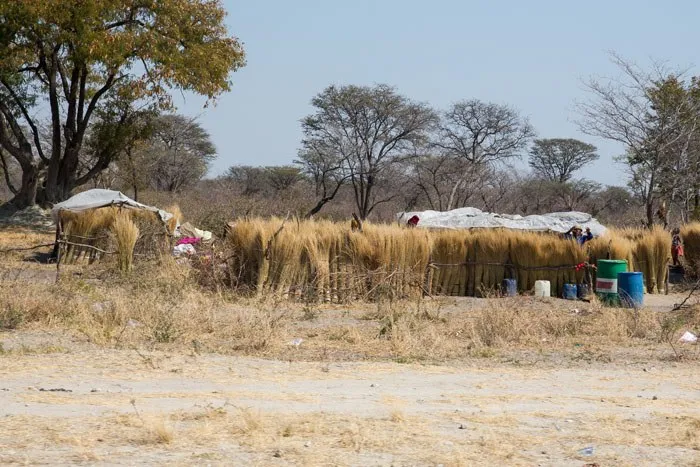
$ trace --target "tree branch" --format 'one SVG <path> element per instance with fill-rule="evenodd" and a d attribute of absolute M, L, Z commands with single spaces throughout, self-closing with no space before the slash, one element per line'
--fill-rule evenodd
<path fill-rule="evenodd" d="M 115 74 L 113 73 L 108 76 L 108 77 L 105 83 L 93 96 L 88 105 L 88 107 L 83 118 L 79 123 L 78 130 L 78 134 L 83 134 L 89 122 L 90 117 L 96 106 L 100 98 L 111 88 L 115 81 Z"/>
<path fill-rule="evenodd" d="M 4 151 L 0 147 L 0 162 L 3 171 L 5 182 L 12 194 L 15 195 L 20 191 L 14 187 L 11 181 L 7 163 L 4 155 Z"/>
<path fill-rule="evenodd" d="M 6 79 L 2 78 L 0 82 L 7 90 L 15 103 L 19 108 L 25 120 L 31 129 L 34 141 L 38 154 L 42 160 L 47 161 L 41 146 L 38 128 L 30 116 L 26 107 L 16 93 L 10 86 Z"/>

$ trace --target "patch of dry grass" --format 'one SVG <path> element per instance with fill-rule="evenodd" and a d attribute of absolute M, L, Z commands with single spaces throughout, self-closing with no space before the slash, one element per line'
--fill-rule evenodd
<path fill-rule="evenodd" d="M 446 307 L 441 299 L 389 300 L 326 311 L 321 307 L 316 311 L 314 320 L 305 319 L 307 308 L 275 295 L 243 299 L 200 290 L 189 268 L 169 261 L 147 268 L 138 264 L 130 277 L 107 276 L 105 282 L 67 276 L 57 284 L 29 283 L 22 280 L 0 280 L 0 326 L 4 329 L 43 327 L 69 329 L 94 344 L 107 347 L 184 348 L 195 353 L 208 352 L 234 353 L 293 359 L 391 359 L 402 362 L 447 360 L 491 356 L 496 352 L 520 349 L 565 348 L 575 343 L 589 343 L 605 347 L 657 345 L 662 339 L 662 316 L 652 311 L 605 308 L 597 304 L 519 298 L 486 299 L 467 310 Z M 303 338 L 303 343 L 297 346 L 288 344 L 295 338 Z"/>
<path fill-rule="evenodd" d="M 700 449 L 700 419 L 694 416 L 675 416 L 664 413 L 633 419 L 611 414 L 577 414 L 574 426 L 567 426 L 561 421 L 572 414 L 546 415 L 522 412 L 510 415 L 481 413 L 468 415 L 451 412 L 391 417 L 377 417 L 317 412 L 294 414 L 265 411 L 254 414 L 255 428 L 241 430 L 237 414 L 226 414 L 212 418 L 200 418 L 186 413 L 158 414 L 163 426 L 175 420 L 179 423 L 177 437 L 167 429 L 161 434 L 145 425 L 134 415 L 82 420 L 81 424 L 69 426 L 47 420 L 33 419 L 34 433 L 50 433 L 50 447 L 55 452 L 62 447 L 72 447 L 76 454 L 98 459 L 94 438 L 101 440 L 115 453 L 122 453 L 125 446 L 145 444 L 172 454 L 220 449 L 241 451 L 256 463 L 269 464 L 276 458 L 296 464 L 311 465 L 354 465 L 380 462 L 457 465 L 487 464 L 492 465 L 531 465 L 554 459 L 587 459 L 577 454 L 578 449 L 589 444 L 597 446 L 593 460 L 606 465 L 631 465 L 631 452 L 643 448 L 644 454 L 636 453 L 634 459 L 659 459 L 674 448 L 677 460 L 693 458 L 687 451 Z M 6 420 L 8 428 L 19 428 L 15 438 L 23 436 L 20 424 L 29 422 L 21 417 L 10 417 Z"/>

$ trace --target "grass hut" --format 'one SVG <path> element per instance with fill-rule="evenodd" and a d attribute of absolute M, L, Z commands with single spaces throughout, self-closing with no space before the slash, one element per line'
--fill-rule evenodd
<path fill-rule="evenodd" d="M 171 249 L 171 239 L 177 224 L 177 218 L 168 212 L 139 203 L 116 191 L 100 189 L 92 189 L 78 194 L 63 202 L 55 205 L 52 210 L 52 216 L 57 228 L 55 253 L 62 263 L 72 264 L 79 263 L 90 264 L 103 258 L 106 252 L 116 253 L 121 270 L 129 270 L 134 255 L 155 256 L 168 253 Z"/>

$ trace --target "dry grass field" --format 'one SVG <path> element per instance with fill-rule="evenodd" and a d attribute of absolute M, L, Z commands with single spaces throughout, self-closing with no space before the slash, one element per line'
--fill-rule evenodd
<path fill-rule="evenodd" d="M 700 313 L 695 306 L 677 314 L 667 312 L 686 295 L 654 296 L 652 305 L 639 311 L 605 308 L 595 303 L 532 298 L 429 298 L 336 304 L 293 302 L 273 294 L 243 298 L 223 288 L 205 287 L 197 270 L 170 260 L 135 264 L 129 276 L 108 265 L 65 266 L 57 283 L 55 266 L 34 262 L 35 252 L 23 251 L 0 256 L 0 456 L 0 463 L 56 464 L 309 465 L 700 465 L 699 353 L 696 346 L 676 343 L 682 330 L 700 328 Z M 51 234 L 8 228 L 0 230 L 0 249 L 51 241 Z"/>

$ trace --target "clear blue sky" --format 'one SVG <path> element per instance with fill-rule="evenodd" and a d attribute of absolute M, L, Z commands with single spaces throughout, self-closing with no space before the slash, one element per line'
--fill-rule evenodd
<path fill-rule="evenodd" d="M 624 184 L 624 169 L 611 159 L 622 151 L 620 146 L 579 134 L 575 124 L 575 102 L 586 98 L 581 80 L 591 75 L 611 76 L 617 74 L 606 53 L 612 50 L 645 66 L 653 59 L 668 61 L 670 66 L 695 69 L 698 59 L 700 2 L 688 0 L 670 2 L 617 0 L 576 2 L 554 1 L 362 0 L 226 1 L 230 31 L 244 42 L 249 64 L 232 76 L 235 87 L 212 108 L 202 109 L 202 100 L 188 95 L 179 110 L 190 115 L 200 115 L 203 126 L 211 133 L 220 154 L 211 171 L 216 176 L 233 164 L 264 165 L 292 163 L 301 139 L 299 119 L 311 112 L 310 98 L 330 84 L 390 84 L 409 97 L 443 109 L 456 100 L 472 98 L 512 105 L 531 120 L 540 137 L 574 137 L 598 145 L 602 159 L 581 175 L 608 184 Z"/>

